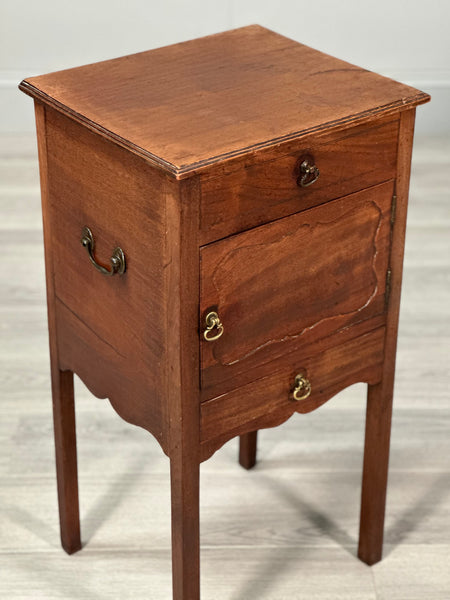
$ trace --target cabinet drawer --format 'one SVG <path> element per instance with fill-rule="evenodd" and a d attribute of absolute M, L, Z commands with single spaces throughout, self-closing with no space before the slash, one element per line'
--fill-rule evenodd
<path fill-rule="evenodd" d="M 201 206 L 201 237 L 204 244 L 331 200 L 394 178 L 396 169 L 396 156 L 398 132 L 398 119 L 371 127 L 366 125 L 354 127 L 326 137 L 297 142 L 280 156 L 280 150 L 276 151 L 273 159 L 247 166 L 241 164 L 229 173 L 225 172 L 220 176 L 202 181 Z M 318 179 L 307 187 L 301 187 L 298 183 L 301 162 L 305 156 L 316 165 L 320 172 Z"/>
<path fill-rule="evenodd" d="M 223 335 L 212 341 L 201 340 L 201 354 L 203 401 L 241 384 L 257 379 L 260 366 L 300 347 L 306 348 L 321 338 L 330 338 L 342 329 L 384 313 L 387 268 L 389 259 L 390 221 L 393 185 L 391 181 L 214 243 L 201 249 L 201 321 L 205 327 L 206 316 L 212 311 L 217 312 L 223 326 Z"/>
<path fill-rule="evenodd" d="M 381 380 L 384 346 L 385 327 L 381 327 L 325 351 L 305 358 L 299 358 L 297 354 L 287 355 L 277 370 L 266 364 L 265 375 L 258 380 L 203 403 L 201 407 L 201 439 L 205 456 L 211 453 L 224 442 L 239 434 L 266 427 L 278 425 L 291 416 L 294 412 L 307 413 L 321 405 L 342 389 L 357 382 L 374 384 Z M 299 397 L 308 396 L 297 401 L 294 397 L 296 378 L 300 373 L 311 386 L 300 391 Z"/>

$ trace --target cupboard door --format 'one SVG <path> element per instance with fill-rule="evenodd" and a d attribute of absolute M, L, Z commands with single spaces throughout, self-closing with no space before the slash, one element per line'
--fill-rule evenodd
<path fill-rule="evenodd" d="M 337 342 L 338 333 L 355 324 L 384 313 L 387 269 L 389 260 L 391 205 L 394 185 L 391 181 L 206 246 L 201 249 L 201 296 L 200 321 L 204 333 L 206 316 L 213 311 L 217 313 L 223 328 L 223 334 L 209 342 L 201 335 L 202 384 L 204 400 L 260 377 L 258 368 L 267 362 L 280 359 L 287 353 L 308 347 L 325 337 L 329 346 Z"/>

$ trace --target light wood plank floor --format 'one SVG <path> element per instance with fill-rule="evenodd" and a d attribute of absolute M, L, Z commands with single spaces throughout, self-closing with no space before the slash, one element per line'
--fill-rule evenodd
<path fill-rule="evenodd" d="M 356 559 L 365 393 L 364 385 L 353 386 L 311 415 L 294 417 L 282 427 L 261 433 L 258 468 L 248 474 L 236 464 L 237 443 L 232 441 L 202 466 L 202 587 L 204 600 L 450 600 L 450 401 L 450 139 L 417 139 L 414 159 L 400 331 L 384 561 L 370 568 Z M 10 600 L 41 599 L 99 599 L 168 600 L 171 596 L 168 461 L 150 435 L 121 421 L 107 402 L 93 398 L 80 382 L 76 383 L 82 525 L 84 550 L 69 558 L 59 547 L 51 415 L 42 239 L 37 165 L 34 138 L 24 136 L 0 139 L 0 237 L 3 253 L 0 280 L 0 597 Z"/>

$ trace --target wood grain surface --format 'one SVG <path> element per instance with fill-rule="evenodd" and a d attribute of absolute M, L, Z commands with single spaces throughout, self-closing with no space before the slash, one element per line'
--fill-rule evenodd
<path fill-rule="evenodd" d="M 204 247 L 201 252 L 201 323 L 210 310 L 216 309 L 224 326 L 222 338 L 212 342 L 202 341 L 202 387 L 205 391 L 203 398 L 223 393 L 240 378 L 245 377 L 248 382 L 264 375 L 261 367 L 297 349 L 304 348 L 321 338 L 327 337 L 356 323 L 383 313 L 385 309 L 385 285 L 389 256 L 391 204 L 394 186 L 392 181 L 251 230 Z"/>
<path fill-rule="evenodd" d="M 202 465 L 201 490 L 202 538 L 202 589 L 205 600 L 278 600 L 285 597 L 300 600 L 447 600 L 449 588 L 449 457 L 450 237 L 450 139 L 417 139 L 414 153 L 399 336 L 384 559 L 370 569 L 356 559 L 358 526 L 357 520 L 363 444 L 365 385 L 352 386 L 309 415 L 295 415 L 281 427 L 260 431 L 259 463 L 250 473 L 236 464 L 237 446 L 233 440 Z M 75 376 L 83 551 L 68 558 L 60 549 L 55 485 L 42 229 L 35 138 L 0 138 L 0 239 L 5 253 L 0 290 L 1 343 L 0 348 L 0 499 L 2 519 L 0 530 L 1 600 L 113 598 L 144 600 L 167 600 L 171 582 L 170 541 L 170 485 L 168 461 L 155 440 L 143 429 L 126 424 L 107 404 L 94 398 Z"/>
<path fill-rule="evenodd" d="M 396 186 L 396 208 L 392 231 L 390 267 L 392 273 L 386 325 L 385 353 L 382 380 L 375 385 L 369 385 L 368 391 L 361 506 L 360 533 L 358 556 L 370 566 L 382 559 L 382 553 L 390 442 L 398 327 L 405 241 L 410 174 L 415 116 L 415 109 L 401 115 Z"/>
<path fill-rule="evenodd" d="M 169 335 L 176 335 L 174 310 L 168 299 L 175 297 L 180 283 L 170 274 L 179 258 L 172 255 L 179 242 L 172 236 L 170 244 L 166 238 L 166 230 L 181 232 L 175 226 L 176 210 L 180 210 L 178 199 L 179 185 L 141 159 L 110 143 L 50 108 L 46 108 L 46 133 L 48 176 L 48 201 L 45 208 L 49 224 L 47 235 L 52 247 L 55 313 L 58 324 L 58 367 L 75 371 L 98 397 L 108 397 L 122 417 L 151 431 L 168 452 L 170 415 L 165 386 L 174 383 L 165 379 L 163 367 L 169 360 Z M 127 268 L 124 274 L 106 278 L 94 268 L 85 249 L 80 242 L 82 229 L 87 224 L 94 234 L 96 260 L 107 268 L 113 247 L 121 246 L 125 253 Z M 168 209 L 172 197 L 177 208 Z M 171 226 L 166 225 L 169 218 L 175 220 Z"/>
<path fill-rule="evenodd" d="M 200 597 L 200 448 L 199 379 L 196 375 L 200 367 L 198 337 L 199 271 L 199 246 L 198 242 L 199 220 L 199 188 L 197 178 L 191 178 L 181 189 L 178 195 L 166 197 L 167 231 L 166 247 L 167 259 L 165 270 L 167 274 L 167 351 L 164 366 L 164 394 L 167 405 L 168 416 L 171 496 L 172 554 L 172 576 L 173 600 L 195 599 Z"/>
<path fill-rule="evenodd" d="M 81 549 L 81 541 L 79 511 L 78 477 L 73 372 L 61 369 L 60 352 L 58 345 L 58 324 L 54 277 L 54 250 L 52 242 L 52 227 L 51 222 L 48 149 L 46 131 L 46 108 L 36 102 L 35 111 L 40 171 L 41 197 L 45 246 L 47 306 L 53 411 L 53 421 L 55 448 L 61 545 L 67 553 L 71 554 Z"/>
<path fill-rule="evenodd" d="M 215 240 L 297 212 L 388 180 L 395 178 L 398 129 L 398 120 L 391 118 L 371 127 L 364 125 L 350 127 L 342 131 L 290 143 L 289 147 L 284 147 L 283 153 L 264 154 L 261 159 L 236 163 L 231 166 L 222 165 L 220 176 L 202 177 L 201 220 L 201 242 L 205 244 Z M 303 188 L 298 185 L 299 165 L 306 156 L 319 168 L 320 176 L 310 187 Z"/>
<path fill-rule="evenodd" d="M 365 121 L 378 116 L 392 114 L 429 100 L 427 94 L 327 55 L 257 25 L 242 28 L 150 51 L 25 80 L 20 86 L 23 91 L 53 106 L 117 143 L 146 158 L 161 168 L 180 178 L 219 162 L 244 154 L 252 153 L 313 132 Z"/>
<path fill-rule="evenodd" d="M 71 496 L 76 494 L 76 465 L 71 467 L 76 449 L 71 381 L 72 371 L 78 374 L 95 395 L 108 398 L 121 417 L 148 430 L 156 437 L 171 460 L 173 589 L 174 600 L 199 598 L 199 566 L 200 550 L 199 527 L 199 440 L 198 379 L 191 375 L 199 372 L 198 316 L 199 270 L 199 191 L 196 177 L 180 183 L 168 178 L 140 158 L 117 147 L 50 108 L 38 106 L 46 125 L 40 129 L 41 141 L 45 139 L 46 191 L 44 211 L 49 224 L 45 234 L 52 258 L 49 268 L 51 315 L 56 321 L 52 342 L 59 350 L 55 359 L 56 379 L 61 368 L 65 374 L 61 384 L 55 379 L 55 424 L 57 457 L 61 456 L 61 518 L 64 547 L 71 552 L 80 548 L 77 503 L 71 504 Z M 84 224 L 91 228 L 95 241 L 95 260 L 107 267 L 112 249 L 120 245 L 125 253 L 127 268 L 124 274 L 107 277 L 94 268 L 80 240 Z M 60 420 L 67 426 L 67 436 L 61 431 Z M 66 407 L 60 419 L 60 404 Z"/>
<path fill-rule="evenodd" d="M 315 355 L 310 352 L 307 357 L 299 359 L 298 354 L 286 355 L 281 366 L 274 372 L 266 370 L 262 378 L 202 404 L 201 409 L 202 460 L 206 458 L 226 441 L 237 435 L 250 432 L 257 428 L 270 427 L 281 424 L 295 412 L 306 413 L 317 408 L 344 388 L 360 381 L 374 384 L 380 382 L 382 370 L 385 331 L 382 327 Z M 292 395 L 296 373 L 303 373 L 310 382 L 312 390 L 310 397 L 303 401 L 295 402 Z"/>
<path fill-rule="evenodd" d="M 76 495 L 76 451 L 72 372 L 77 372 L 97 396 L 108 396 L 121 417 L 152 432 L 170 458 L 173 600 L 200 600 L 200 464 L 232 436 L 245 435 L 241 464 L 251 467 L 256 451 L 256 429 L 282 424 L 294 412 L 309 413 L 346 387 L 361 381 L 369 385 L 358 557 L 371 566 L 381 558 L 383 536 L 393 388 L 410 159 L 415 106 L 430 99 L 426 94 L 322 54 L 255 25 L 171 47 L 24 81 L 20 89 L 35 97 L 40 125 L 40 153 L 44 152 L 44 220 L 49 263 L 51 358 L 58 489 L 63 547 L 70 553 L 80 548 L 78 505 L 69 508 L 71 494 Z M 201 245 L 201 187 L 228 176 L 235 168 L 258 169 L 270 156 L 281 176 L 286 169 L 298 177 L 299 159 L 292 165 L 291 144 L 304 140 L 323 160 L 325 174 L 305 211 L 292 213 L 292 206 L 283 207 L 273 222 L 256 227 L 258 216 L 245 226 L 255 228 L 215 242 L 242 226 L 232 220 Z M 107 264 L 106 248 L 127 244 L 128 269 L 122 277 L 100 278 L 84 253 L 86 267 L 79 268 L 81 228 L 92 220 L 99 262 Z M 201 335 L 206 312 L 216 309 L 224 325 L 224 335 L 210 344 Z M 302 373 L 311 383 L 312 395 L 294 404 L 291 397 L 296 373 Z M 352 161 L 363 185 L 378 184 L 361 191 L 346 173 Z M 349 146 L 347 127 L 372 126 Z M 376 168 L 369 167 L 373 144 L 367 138 L 379 139 Z M 257 170 L 252 185 L 264 189 L 267 174 Z M 346 189 L 355 193 L 324 203 Z M 344 173 L 326 188 L 336 171 L 344 169 Z M 333 157 L 342 145 L 341 162 Z M 74 227 L 80 231 L 75 248 Z"/>

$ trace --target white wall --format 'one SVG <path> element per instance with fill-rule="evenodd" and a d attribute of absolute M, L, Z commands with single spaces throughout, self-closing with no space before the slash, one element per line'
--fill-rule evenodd
<path fill-rule="evenodd" d="M 30 132 L 34 129 L 32 102 L 16 89 L 22 78 L 156 47 L 252 23 L 259 23 L 297 40 L 354 63 L 408 83 L 432 94 L 432 103 L 418 109 L 417 130 L 423 133 L 450 132 L 450 0 L 312 0 L 157 0 L 0 0 L 0 132 Z"/>

